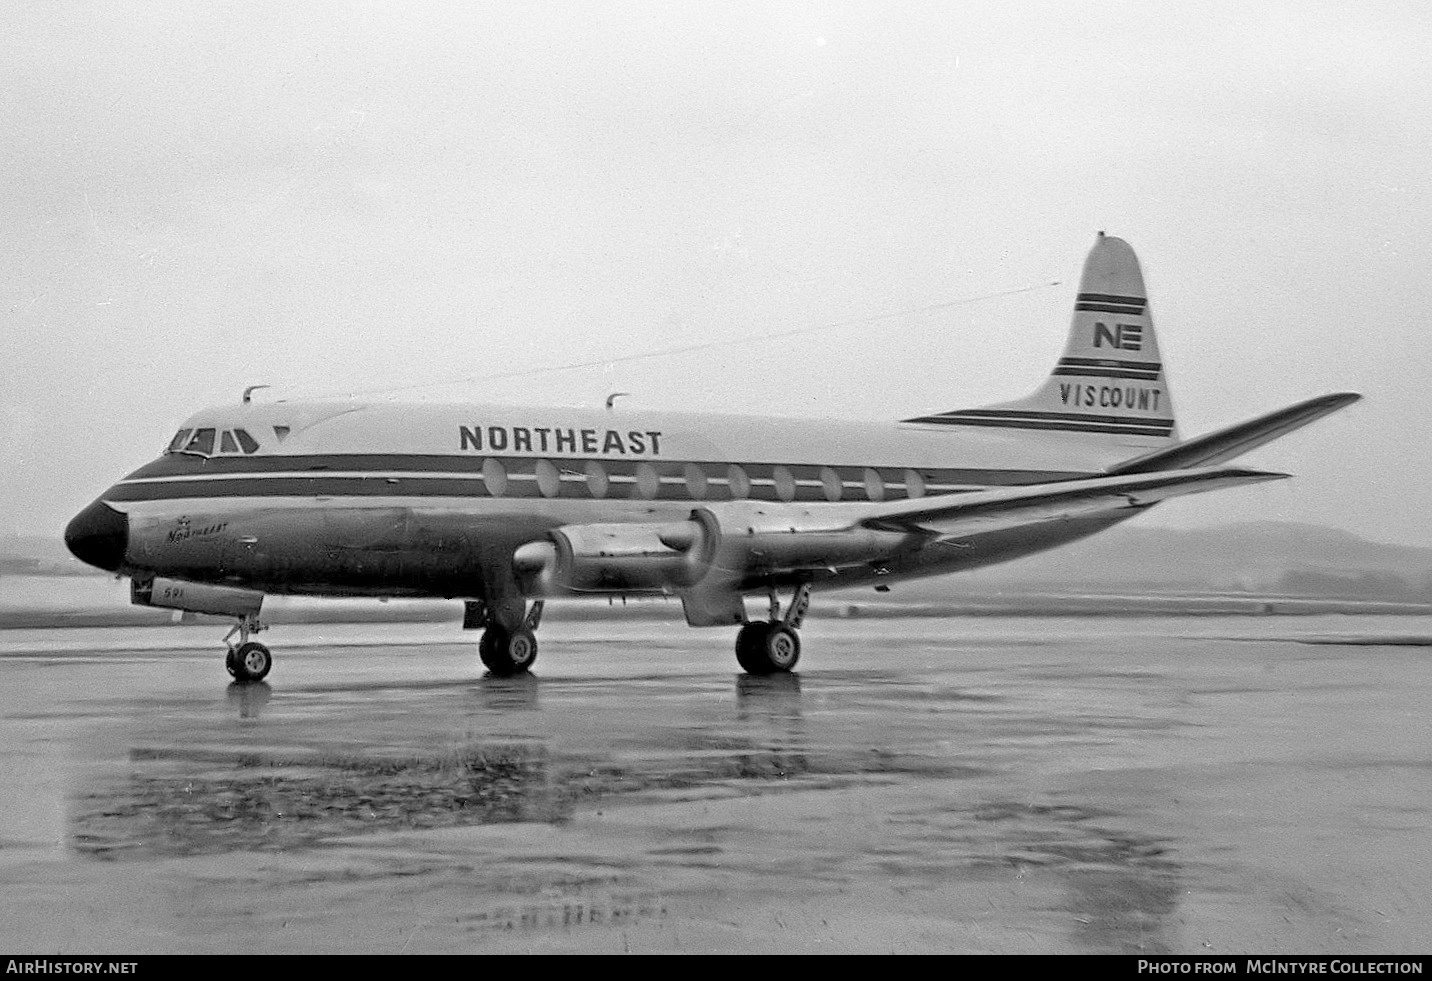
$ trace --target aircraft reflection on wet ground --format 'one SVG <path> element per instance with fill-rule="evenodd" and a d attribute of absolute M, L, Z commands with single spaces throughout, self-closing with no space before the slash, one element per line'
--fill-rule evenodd
<path fill-rule="evenodd" d="M 505 822 L 555 823 L 569 818 L 576 806 L 606 798 L 740 781 L 782 781 L 852 770 L 849 761 L 812 767 L 801 732 L 799 675 L 735 678 L 736 720 L 746 731 L 678 732 L 659 759 L 616 759 L 569 749 L 558 753 L 540 741 L 516 739 L 391 745 L 374 750 L 340 748 L 328 743 L 268 749 L 190 743 L 139 747 L 129 750 L 130 773 L 113 785 L 92 789 L 78 803 L 72 840 L 75 850 L 101 858 L 122 858 L 126 854 L 185 855 L 253 848 L 285 849 L 363 831 L 431 828 Z M 512 678 L 482 677 L 463 693 L 479 711 L 495 713 L 539 711 L 543 681 L 533 674 Z M 227 699 L 242 721 L 258 721 L 274 695 L 269 684 L 229 685 Z M 868 772 L 883 772 L 890 762 L 878 757 L 867 761 Z M 450 687 L 417 685 L 416 690 Z"/>
<path fill-rule="evenodd" d="M 1010 626 L 947 621 L 909 622 L 900 637 L 823 638 L 824 655 L 797 674 L 757 677 L 717 670 L 638 624 L 624 640 L 642 660 L 614 658 L 614 642 L 556 638 L 542 671 L 520 678 L 475 677 L 466 645 L 303 647 L 289 653 L 282 682 L 241 686 L 216 682 L 212 655 L 189 649 L 0 653 L 0 756 L 14 793 L 0 809 L 0 913 L 21 945 L 68 951 L 117 950 L 113 937 L 143 938 L 143 951 L 244 950 L 261 934 L 269 949 L 300 951 L 995 951 L 1206 952 L 1213 950 L 1372 952 L 1425 947 L 1431 916 L 1425 896 L 1429 736 L 1419 710 L 1432 695 L 1432 666 L 1421 648 L 1313 643 L 1333 624 L 1306 621 L 1307 641 L 1260 637 L 1246 624 L 1204 624 L 1195 636 L 1162 622 Z"/>
<path fill-rule="evenodd" d="M 947 727 L 939 744 L 925 738 L 931 720 L 966 720 L 986 743 L 1010 706 L 1003 695 L 909 679 L 896 672 L 856 671 L 820 675 L 659 677 L 612 680 L 484 677 L 469 683 L 359 684 L 292 696 L 263 684 L 228 687 L 229 724 L 206 739 L 184 731 L 182 706 L 152 704 L 141 711 L 151 722 L 112 779 L 98 779 L 73 801 L 69 844 L 78 855 L 117 862 L 250 851 L 288 853 L 378 833 L 523 823 L 560 828 L 581 811 L 798 792 L 831 793 L 916 783 L 999 779 L 1000 765 L 976 764 Z M 820 869 L 787 855 L 783 864 L 828 881 L 873 874 L 919 889 L 952 878 L 970 881 L 1053 874 L 1063 881 L 1062 909 L 1075 910 L 1079 947 L 1168 951 L 1159 923 L 1177 906 L 1179 874 L 1165 841 L 1103 823 L 1118 816 L 1081 803 L 1045 804 L 981 796 L 891 810 L 876 840 Z M 633 888 L 597 906 L 571 901 L 490 909 L 474 916 L 471 926 L 538 929 L 666 916 L 668 898 L 661 890 Z M 658 865 L 721 869 L 729 848 L 718 840 L 675 835 L 650 843 L 643 858 Z M 1097 739 L 1101 728 L 1127 729 L 1129 720 L 1083 718 L 1062 726 L 1065 738 Z M 312 702 L 313 715 L 293 714 L 285 703 L 293 698 L 365 702 L 362 714 Z M 1020 720 L 1047 738 L 1059 735 L 1060 722 L 1043 718 Z"/>

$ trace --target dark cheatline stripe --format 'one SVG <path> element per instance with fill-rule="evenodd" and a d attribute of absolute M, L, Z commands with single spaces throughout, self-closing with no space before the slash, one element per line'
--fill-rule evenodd
<path fill-rule="evenodd" d="M 486 496 L 485 484 L 479 479 L 408 477 L 393 481 L 375 477 L 248 477 L 236 476 L 231 479 L 207 480 L 169 480 L 151 483 L 119 484 L 104 496 L 107 500 L 124 501 L 159 500 L 181 498 L 235 497 L 410 496 L 444 496 L 475 497 Z"/>
<path fill-rule="evenodd" d="M 320 473 L 325 470 L 366 472 L 411 471 L 479 473 L 487 455 L 474 453 L 465 455 L 425 454 L 346 454 L 290 455 L 264 454 L 242 457 L 216 457 L 205 459 L 178 454 L 160 457 L 130 474 L 128 478 L 134 478 L 204 474 L 306 471 Z M 569 461 L 553 458 L 560 465 Z M 631 462 L 634 467 L 639 460 Z"/>
<path fill-rule="evenodd" d="M 949 419 L 972 418 L 1012 418 L 1026 420 L 1043 420 L 1047 419 L 1080 422 L 1093 422 L 1110 424 L 1172 427 L 1174 421 L 1170 418 L 1140 417 L 1060 412 L 1040 410 L 992 409 L 970 409 L 942 413 L 932 418 Z"/>
<path fill-rule="evenodd" d="M 676 459 L 604 457 L 582 458 L 472 454 L 380 454 L 264 455 L 204 459 L 179 455 L 162 457 L 134 471 L 124 479 L 205 477 L 213 480 L 225 475 L 245 477 L 269 473 L 298 474 L 297 479 L 322 478 L 333 472 L 383 475 L 369 478 L 381 480 L 392 472 L 402 477 L 422 477 L 440 474 L 472 474 L 476 480 L 488 459 L 498 460 L 510 474 L 531 474 L 538 459 L 546 459 L 564 472 L 579 473 L 591 461 L 600 464 L 609 476 L 632 476 L 642 464 L 650 464 L 662 477 L 682 476 L 687 465 L 693 463 L 704 469 L 711 480 L 725 477 L 727 467 L 735 462 L 753 479 L 769 479 L 776 464 L 739 461 L 696 461 Z M 1078 475 L 1060 472 L 940 468 L 922 470 L 929 481 L 955 483 L 987 483 L 990 475 L 1010 475 L 1016 483 L 1063 479 Z M 797 479 L 819 479 L 822 464 L 785 464 Z M 863 481 L 864 465 L 833 465 L 843 480 Z M 879 467 L 875 468 L 884 480 L 900 482 L 904 467 Z"/>
<path fill-rule="evenodd" d="M 1059 359 L 1058 366 L 1104 367 L 1135 371 L 1148 371 L 1157 372 L 1161 370 L 1161 363 L 1156 362 L 1093 358 L 1069 357 Z"/>
<path fill-rule="evenodd" d="M 1061 367 L 1056 369 L 1051 373 L 1056 376 L 1072 376 L 1114 378 L 1130 380 L 1153 381 L 1157 380 L 1160 375 L 1156 372 L 1130 371 L 1126 370 L 1105 368 Z"/>
<path fill-rule="evenodd" d="M 1076 311 L 1085 311 L 1102 312 L 1135 316 L 1141 316 L 1144 308 L 1102 303 L 1078 302 L 1075 307 Z"/>
<path fill-rule="evenodd" d="M 947 425 L 961 425 L 1004 428 L 1050 430 L 1106 434 L 1122 434 L 1160 436 L 1168 436 L 1172 426 L 1113 424 L 1083 424 L 1058 420 L 1000 419 L 972 418 L 924 417 L 906 421 Z"/>
<path fill-rule="evenodd" d="M 390 468 L 381 473 L 365 474 L 356 467 L 350 477 L 316 471 L 309 475 L 282 475 L 256 467 L 216 476 L 201 467 L 187 475 L 156 477 L 146 482 L 120 483 L 104 495 L 111 501 L 131 501 L 247 497 L 446 497 L 506 499 L 544 499 L 534 475 L 534 458 L 492 458 L 501 461 L 508 475 L 504 494 L 492 496 L 480 476 L 447 476 Z M 623 461 L 599 460 L 610 481 L 603 500 L 643 500 L 634 474 L 641 463 L 650 463 L 660 478 L 656 501 L 731 500 L 726 481 L 727 462 L 699 463 L 707 478 L 704 495 L 693 496 L 684 476 L 688 461 Z M 1015 486 L 1086 477 L 1086 473 L 1010 470 L 924 469 L 920 472 L 932 495 L 956 492 L 936 489 L 941 485 Z M 594 500 L 582 469 L 588 460 L 552 460 L 564 478 L 558 485 L 557 499 Z M 818 464 L 785 464 L 795 482 L 795 502 L 827 501 Z M 777 464 L 739 464 L 752 482 L 750 500 L 780 501 L 774 479 Z M 844 466 L 833 468 L 842 481 L 842 501 L 863 501 L 864 467 Z M 877 467 L 889 500 L 904 497 L 905 472 L 902 468 Z M 458 469 L 447 465 L 461 457 L 437 457 L 448 471 Z M 205 474 L 207 479 L 185 479 L 197 472 Z"/>
<path fill-rule="evenodd" d="M 1077 301 L 1101 302 L 1142 307 L 1147 304 L 1147 299 L 1143 297 L 1096 293 L 1081 293 L 1076 296 Z"/>

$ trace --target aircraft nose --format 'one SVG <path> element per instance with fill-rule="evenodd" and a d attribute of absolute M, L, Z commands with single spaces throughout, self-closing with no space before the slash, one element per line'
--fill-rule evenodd
<path fill-rule="evenodd" d="M 75 556 L 86 563 L 108 571 L 117 571 L 122 563 L 128 542 L 128 518 L 99 500 L 88 506 L 72 519 L 65 531 L 65 540 L 68 548 Z"/>

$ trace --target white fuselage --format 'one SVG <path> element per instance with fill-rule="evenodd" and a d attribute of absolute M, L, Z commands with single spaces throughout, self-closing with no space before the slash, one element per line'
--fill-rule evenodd
<path fill-rule="evenodd" d="M 504 406 L 318 403 L 219 406 L 187 419 L 175 448 L 113 486 L 101 499 L 129 517 L 125 569 L 275 592 L 461 596 L 481 593 L 481 580 L 509 567 L 513 550 L 559 526 L 686 519 L 695 508 L 735 507 L 735 502 L 764 502 L 789 512 L 791 522 L 825 526 L 859 520 L 879 502 L 1078 479 L 1154 445 L 1142 436 L 1080 439 L 1077 434 L 900 423 L 874 425 L 839 421 Z M 828 573 L 843 583 L 948 571 L 1036 551 L 1108 526 L 1103 520 L 1023 536 L 993 535 L 962 549 L 913 550 L 901 547 Z"/>

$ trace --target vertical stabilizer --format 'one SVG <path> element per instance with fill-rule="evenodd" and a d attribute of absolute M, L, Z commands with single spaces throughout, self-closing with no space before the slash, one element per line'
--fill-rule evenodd
<path fill-rule="evenodd" d="M 909 423 L 1048 431 L 1112 446 L 1160 448 L 1177 439 L 1172 401 L 1157 343 L 1138 259 L 1126 241 L 1100 233 L 1084 265 L 1067 345 L 1051 376 L 1030 397 L 979 409 L 957 410 L 905 420 Z"/>

